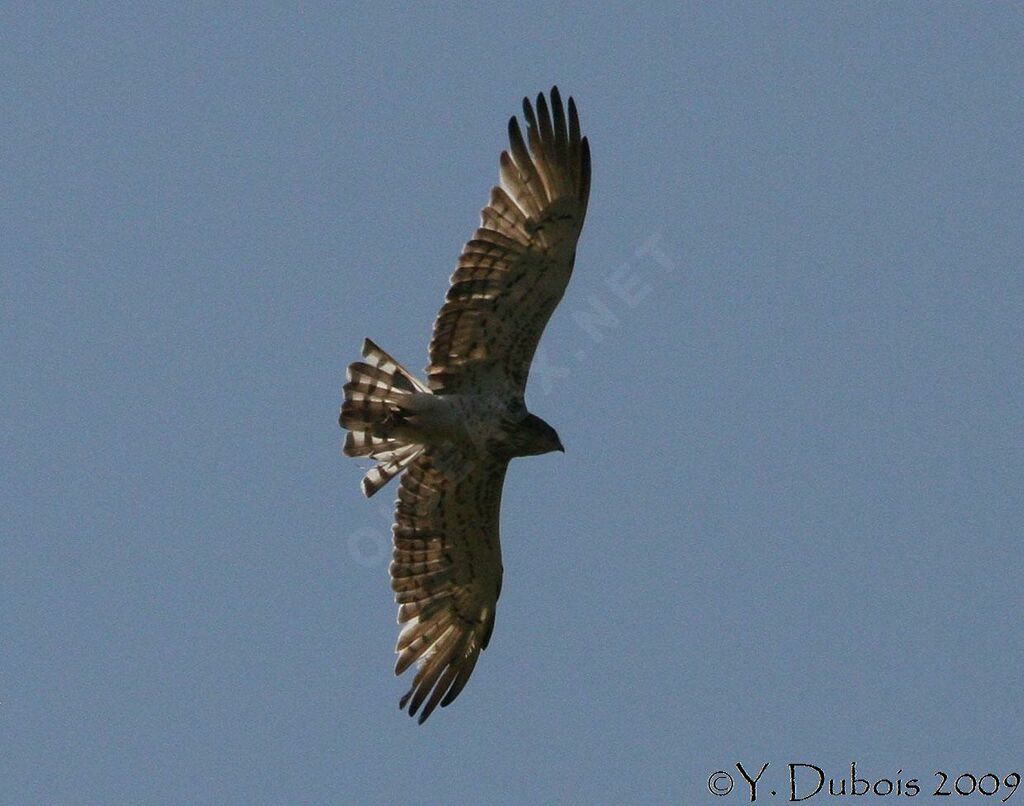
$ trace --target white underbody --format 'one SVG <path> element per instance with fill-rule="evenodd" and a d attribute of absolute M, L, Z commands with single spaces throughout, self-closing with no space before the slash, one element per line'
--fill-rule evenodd
<path fill-rule="evenodd" d="M 453 395 L 437 395 L 429 393 L 417 393 L 402 397 L 401 403 L 405 424 L 395 427 L 393 435 L 402 440 L 427 446 L 454 445 L 482 451 L 488 443 L 501 439 L 507 430 L 510 419 L 519 411 L 525 416 L 525 408 L 520 401 L 503 400 L 493 396 L 457 394 Z"/>

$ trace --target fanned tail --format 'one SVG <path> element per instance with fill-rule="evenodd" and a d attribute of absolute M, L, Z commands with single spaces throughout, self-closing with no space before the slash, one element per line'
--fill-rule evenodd
<path fill-rule="evenodd" d="M 361 487 L 365 496 L 370 497 L 408 466 L 423 450 L 423 446 L 397 437 L 393 432 L 403 421 L 402 400 L 416 394 L 431 393 L 424 385 L 369 339 L 364 339 L 362 354 L 366 360 L 352 363 L 348 369 L 339 421 L 340 425 L 348 431 L 342 452 L 349 456 L 367 456 L 379 462 L 364 475 Z"/>

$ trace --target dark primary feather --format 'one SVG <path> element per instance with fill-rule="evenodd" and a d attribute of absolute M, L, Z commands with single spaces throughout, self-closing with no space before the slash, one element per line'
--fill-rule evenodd
<path fill-rule="evenodd" d="M 536 109 L 524 98 L 523 108 L 527 129 L 525 140 L 514 116 L 509 123 L 509 149 L 500 156 L 500 186 L 495 187 L 481 215 L 481 225 L 463 249 L 444 304 L 436 320 L 429 353 L 428 384 L 436 393 L 487 392 L 523 395 L 535 349 L 546 324 L 562 296 L 572 271 L 576 244 L 583 224 L 590 188 L 590 161 L 588 140 L 581 136 L 575 103 L 569 99 L 568 118 L 557 88 L 552 89 L 550 106 L 542 94 L 537 96 Z"/>
<path fill-rule="evenodd" d="M 405 624 L 396 645 L 396 675 L 418 661 L 418 671 L 400 706 L 414 716 L 423 705 L 418 721 L 423 722 L 438 705 L 445 706 L 455 699 L 468 679 L 493 630 L 495 606 L 500 589 L 502 572 L 498 528 L 501 491 L 507 464 L 468 460 L 463 472 L 452 478 L 435 467 L 435 452 L 429 449 L 415 459 L 401 479 L 395 513 L 393 562 L 390 571 L 399 609 L 398 622 Z"/>

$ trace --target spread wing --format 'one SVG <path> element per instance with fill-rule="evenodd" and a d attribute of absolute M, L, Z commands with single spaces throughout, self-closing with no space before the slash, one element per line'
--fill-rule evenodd
<path fill-rule="evenodd" d="M 481 224 L 463 250 L 435 326 L 429 350 L 428 386 L 438 393 L 489 392 L 523 396 L 534 353 L 548 319 L 561 298 L 571 275 L 577 242 L 584 220 L 590 189 L 590 156 L 587 138 L 582 138 L 574 100 L 568 99 L 568 121 L 557 87 L 551 89 L 551 110 L 542 94 L 537 96 L 536 113 L 527 98 L 523 105 L 528 134 L 525 142 L 515 116 L 509 122 L 510 149 L 500 155 L 500 185 L 492 189 L 489 203 L 481 212 Z"/>
<path fill-rule="evenodd" d="M 390 571 L 399 609 L 398 622 L 405 625 L 398 639 L 396 675 L 418 660 L 418 669 L 411 687 L 399 703 L 413 715 L 426 702 L 418 722 L 423 723 L 437 705 L 446 706 L 458 696 L 471 674 L 481 650 L 487 647 L 494 624 L 494 615 L 502 578 L 498 525 L 501 491 L 508 462 L 479 458 L 471 460 L 445 454 L 443 448 L 429 448 L 412 463 L 402 477 L 395 512 L 393 561 Z"/>

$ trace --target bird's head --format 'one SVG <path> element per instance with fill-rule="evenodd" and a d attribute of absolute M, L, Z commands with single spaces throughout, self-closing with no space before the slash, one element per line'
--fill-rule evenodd
<path fill-rule="evenodd" d="M 517 436 L 517 456 L 538 455 L 554 451 L 564 452 L 564 448 L 557 433 L 553 427 L 540 418 L 532 414 L 528 414 L 520 423 Z"/>

